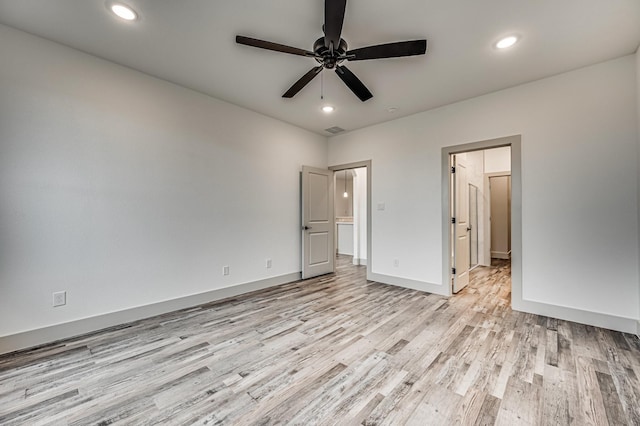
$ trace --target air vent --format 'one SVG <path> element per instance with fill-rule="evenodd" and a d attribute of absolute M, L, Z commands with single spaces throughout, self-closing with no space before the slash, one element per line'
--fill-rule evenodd
<path fill-rule="evenodd" d="M 335 127 L 331 127 L 324 130 L 332 134 L 337 134 L 345 131 L 346 130 L 337 126 L 333 126 Z"/>

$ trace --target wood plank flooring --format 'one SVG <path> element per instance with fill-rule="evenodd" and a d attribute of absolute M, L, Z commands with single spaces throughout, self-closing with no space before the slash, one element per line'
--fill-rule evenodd
<path fill-rule="evenodd" d="M 0 425 L 214 424 L 261 425 L 281 424 L 398 425 L 640 425 L 640 342 L 636 336 L 510 310 L 509 263 L 473 270 L 470 286 L 449 300 L 435 295 L 366 281 L 364 268 L 350 265 L 350 258 L 339 257 L 337 274 L 285 285 L 121 326 L 42 347 L 0 357 Z"/>

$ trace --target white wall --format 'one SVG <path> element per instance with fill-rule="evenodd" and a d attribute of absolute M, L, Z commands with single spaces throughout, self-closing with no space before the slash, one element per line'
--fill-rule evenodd
<path fill-rule="evenodd" d="M 0 280 L 0 337 L 29 330 L 300 271 L 299 172 L 302 164 L 326 168 L 327 149 L 324 137 L 30 35 L 0 25 Z M 68 305 L 52 309 L 52 292 L 66 289 Z M 230 265 L 230 276 L 222 277 L 222 265 Z M 264 267 L 267 256 L 274 261 L 271 270 Z"/>
<path fill-rule="evenodd" d="M 488 173 L 507 172 L 511 170 L 511 151 L 510 147 L 501 147 L 492 149 L 484 150 L 484 172 Z"/>
<path fill-rule="evenodd" d="M 373 210 L 372 260 L 373 273 L 434 284 L 446 294 L 442 279 L 442 250 L 441 147 L 522 134 L 522 271 L 523 299 L 628 319 L 640 317 L 638 278 L 638 186 L 636 90 L 635 56 L 631 55 L 574 71 L 334 137 L 329 140 L 329 165 L 372 159 L 372 206 L 385 202 L 385 210 Z M 400 259 L 400 266 L 394 269 L 393 258 Z"/>

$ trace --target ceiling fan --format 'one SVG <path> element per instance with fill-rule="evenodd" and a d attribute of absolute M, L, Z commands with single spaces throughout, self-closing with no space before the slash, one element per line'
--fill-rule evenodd
<path fill-rule="evenodd" d="M 323 28 L 324 36 L 315 41 L 312 51 L 297 48 L 258 39 L 237 35 L 236 42 L 245 45 L 290 54 L 314 58 L 320 65 L 313 68 L 292 85 L 283 95 L 284 98 L 292 98 L 324 69 L 335 69 L 336 74 L 359 99 L 364 102 L 374 96 L 367 88 L 346 66 L 340 64 L 344 61 L 353 61 L 421 55 L 426 53 L 427 40 L 417 40 L 396 42 L 371 46 L 349 50 L 346 41 L 341 36 L 346 6 L 346 0 L 325 0 L 325 18 Z"/>

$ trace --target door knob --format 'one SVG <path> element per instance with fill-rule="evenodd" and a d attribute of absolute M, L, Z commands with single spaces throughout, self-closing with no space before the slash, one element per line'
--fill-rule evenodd
<path fill-rule="evenodd" d="M 305 230 L 309 230 L 313 228 L 309 226 L 308 226 L 303 226 L 302 229 Z"/>
<path fill-rule="evenodd" d="M 467 231 L 471 231 L 471 227 L 467 227 L 466 229 Z"/>

